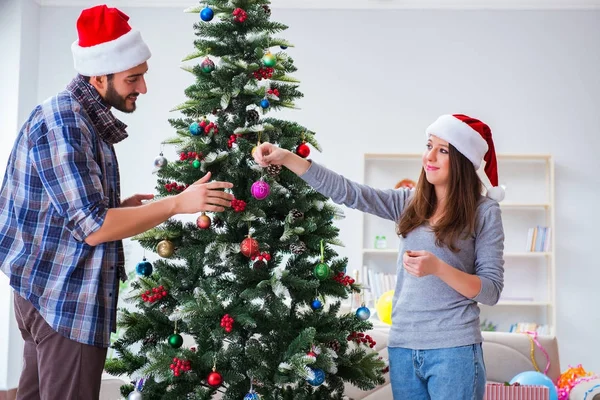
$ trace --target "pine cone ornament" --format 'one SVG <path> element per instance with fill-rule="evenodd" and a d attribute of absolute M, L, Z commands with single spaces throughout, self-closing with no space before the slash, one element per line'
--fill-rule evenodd
<path fill-rule="evenodd" d="M 213 226 L 217 227 L 215 228 L 220 228 L 224 226 L 224 221 L 220 218 L 218 216 L 214 216 L 212 222 Z"/>
<path fill-rule="evenodd" d="M 328 343 L 328 347 L 337 352 L 340 350 L 341 346 L 339 341 L 337 340 L 333 340 Z"/>
<path fill-rule="evenodd" d="M 268 5 L 264 5 L 262 6 L 266 14 L 270 16 L 271 14 L 271 10 Z"/>
<path fill-rule="evenodd" d="M 156 345 L 158 341 L 156 337 L 152 336 L 150 336 L 143 339 L 143 345 Z"/>
<path fill-rule="evenodd" d="M 290 213 L 292 222 L 296 222 L 303 219 L 304 218 L 304 214 L 300 211 L 296 209 L 292 209 Z"/>
<path fill-rule="evenodd" d="M 249 110 L 246 115 L 246 119 L 249 124 L 251 125 L 256 124 L 259 120 L 260 117 L 258 112 L 255 110 Z"/>
<path fill-rule="evenodd" d="M 282 170 L 282 166 L 280 165 L 269 165 L 267 168 L 267 173 L 272 177 L 277 177 L 281 171 Z"/>
<path fill-rule="evenodd" d="M 307 247 L 305 243 L 300 241 L 300 242 L 293 244 L 290 245 L 290 249 L 293 254 L 297 254 L 297 255 L 301 254 L 307 250 Z"/>

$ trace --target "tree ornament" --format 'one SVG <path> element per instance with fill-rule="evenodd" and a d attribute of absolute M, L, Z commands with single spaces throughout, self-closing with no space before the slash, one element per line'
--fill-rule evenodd
<path fill-rule="evenodd" d="M 236 199 L 232 199 L 231 201 L 231 205 L 232 209 L 236 212 L 242 212 L 245 210 L 246 206 L 246 202 L 242 200 Z"/>
<path fill-rule="evenodd" d="M 152 288 L 152 290 L 147 290 L 143 293 L 140 296 L 144 302 L 150 303 L 154 303 L 167 296 L 169 292 L 165 289 L 163 285 L 160 285 L 160 286 Z"/>
<path fill-rule="evenodd" d="M 318 368 L 311 368 L 314 374 L 314 378 L 312 379 L 307 379 L 307 381 L 310 385 L 315 386 L 319 386 L 324 382 L 325 378 L 325 374 L 323 370 Z"/>
<path fill-rule="evenodd" d="M 262 253 L 261 253 L 251 257 L 252 261 L 254 261 L 253 267 L 256 271 L 257 270 L 261 269 L 267 266 L 267 262 L 271 260 L 271 257 L 269 253 L 265 252 L 264 252 Z"/>
<path fill-rule="evenodd" d="M 213 372 L 210 373 L 207 378 L 207 383 L 212 386 L 216 387 L 220 386 L 223 380 L 222 376 L 220 373 L 216 372 L 216 368 L 213 368 Z"/>
<path fill-rule="evenodd" d="M 153 271 L 153 267 L 151 263 L 144 257 L 142 261 L 137 264 L 136 268 L 136 272 L 138 275 L 147 277 L 151 275 Z"/>
<path fill-rule="evenodd" d="M 304 219 L 304 214 L 300 211 L 296 209 L 294 209 L 290 211 L 290 214 L 292 223 L 299 221 Z"/>
<path fill-rule="evenodd" d="M 224 226 L 224 221 L 219 217 L 214 215 L 212 223 L 216 228 L 220 228 Z"/>
<path fill-rule="evenodd" d="M 274 72 L 274 68 L 270 67 L 262 67 L 257 70 L 253 72 L 253 75 L 257 80 L 268 79 L 272 77 Z"/>
<path fill-rule="evenodd" d="M 337 340 L 333 340 L 329 342 L 328 342 L 327 346 L 333 350 L 333 351 L 337 352 L 341 349 L 341 345 L 339 341 Z"/>
<path fill-rule="evenodd" d="M 283 166 L 279 165 L 272 164 L 267 167 L 267 173 L 272 177 L 277 177 L 280 173 L 282 171 L 282 167 Z"/>
<path fill-rule="evenodd" d="M 320 310 L 323 306 L 322 302 L 318 299 L 313 299 L 311 303 L 311 308 L 315 311 L 316 311 Z"/>
<path fill-rule="evenodd" d="M 301 241 L 297 242 L 299 243 L 295 243 L 290 245 L 290 249 L 292 253 L 298 255 L 304 253 L 307 249 L 307 247 L 305 243 Z"/>
<path fill-rule="evenodd" d="M 371 313 L 368 307 L 366 307 L 364 303 L 357 309 L 356 314 L 357 318 L 364 321 L 370 318 Z"/>
<path fill-rule="evenodd" d="M 321 240 L 320 244 L 321 246 L 321 262 L 316 265 L 314 269 L 314 274 L 318 279 L 323 281 L 324 280 L 329 279 L 331 276 L 331 270 L 329 266 L 324 262 L 324 240 Z"/>
<path fill-rule="evenodd" d="M 176 349 L 180 348 L 183 344 L 183 337 L 179 334 L 175 332 L 169 336 L 168 341 L 169 346 L 175 349 Z"/>
<path fill-rule="evenodd" d="M 270 103 L 268 99 L 266 98 L 265 98 L 261 100 L 260 105 L 263 109 L 266 109 L 270 107 Z"/>
<path fill-rule="evenodd" d="M 308 157 L 310 153 L 310 149 L 304 140 L 296 149 L 296 154 L 304 158 Z"/>
<path fill-rule="evenodd" d="M 240 245 L 240 249 L 241 253 L 247 257 L 252 258 L 250 257 L 254 256 L 259 253 L 259 243 L 254 239 L 249 236 L 242 241 Z"/>
<path fill-rule="evenodd" d="M 263 65 L 264 65 L 267 67 L 273 67 L 276 65 L 277 59 L 269 50 L 263 57 L 262 60 Z"/>
<path fill-rule="evenodd" d="M 246 120 L 249 124 L 253 125 L 257 123 L 259 120 L 260 116 L 258 112 L 256 110 L 252 109 L 250 110 L 248 110 L 246 114 Z"/>
<path fill-rule="evenodd" d="M 189 130 L 192 135 L 195 136 L 199 135 L 201 133 L 201 129 L 200 126 L 198 122 L 194 122 L 190 124 Z"/>
<path fill-rule="evenodd" d="M 136 390 L 130 392 L 127 398 L 127 400 L 143 400 L 143 398 L 142 393 Z"/>
<path fill-rule="evenodd" d="M 168 258 L 172 256 L 174 253 L 174 249 L 175 251 L 174 245 L 171 241 L 167 240 L 162 240 L 162 241 L 158 243 L 156 250 L 159 255 L 164 258 Z"/>
<path fill-rule="evenodd" d="M 280 48 L 284 50 L 288 48 L 288 46 L 282 45 L 280 45 Z"/>
<path fill-rule="evenodd" d="M 205 8 L 201 10 L 200 15 L 201 19 L 206 22 L 210 22 L 214 17 L 214 12 L 210 7 L 206 6 Z"/>
<path fill-rule="evenodd" d="M 215 66 L 214 62 L 207 57 L 202 61 L 202 62 L 200 65 L 201 71 L 204 73 L 208 73 L 212 72 L 215 68 Z"/>
<path fill-rule="evenodd" d="M 204 213 L 202 213 L 197 219 L 196 223 L 198 228 L 201 229 L 209 229 L 211 225 L 211 220 L 209 216 L 208 216 Z"/>
<path fill-rule="evenodd" d="M 180 377 L 181 372 L 187 372 L 191 370 L 191 363 L 189 360 L 181 359 L 180 359 L 176 357 L 173 358 L 173 362 L 174 363 L 170 364 L 170 368 L 173 372 L 174 376 L 178 377 L 179 375 Z"/>
<path fill-rule="evenodd" d="M 262 5 L 262 7 L 266 14 L 270 16 L 271 14 L 271 10 L 269 6 L 267 5 Z"/>
<path fill-rule="evenodd" d="M 318 279 L 322 281 L 328 279 L 331 275 L 331 270 L 329 266 L 324 263 L 320 263 L 315 266 L 314 270 L 314 274 Z"/>
<path fill-rule="evenodd" d="M 164 158 L 163 152 L 160 152 L 159 156 L 157 156 L 154 160 L 154 167 L 159 170 L 163 168 L 168 164 L 168 161 L 165 156 Z"/>
<path fill-rule="evenodd" d="M 268 196 L 270 192 L 270 187 L 268 183 L 262 180 L 261 180 L 254 182 L 251 187 L 251 192 L 252 196 L 258 200 L 263 200 L 268 197 Z"/>
<path fill-rule="evenodd" d="M 261 400 L 261 397 L 253 390 L 252 390 L 244 396 L 243 400 Z"/>
<path fill-rule="evenodd" d="M 197 169 L 201 166 L 201 162 L 197 159 L 192 162 L 192 166 Z"/>

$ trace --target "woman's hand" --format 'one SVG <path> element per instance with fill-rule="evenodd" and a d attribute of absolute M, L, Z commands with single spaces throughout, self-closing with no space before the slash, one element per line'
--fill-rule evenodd
<path fill-rule="evenodd" d="M 272 164 L 277 165 L 283 165 L 285 159 L 288 154 L 293 154 L 287 150 L 283 149 L 270 143 L 263 143 L 255 149 L 253 155 L 254 159 L 260 166 L 265 167 Z"/>
<path fill-rule="evenodd" d="M 422 251 L 417 251 L 407 250 L 403 256 L 403 265 L 408 273 L 416 277 L 422 277 L 430 275 L 438 275 L 442 264 L 436 256 L 429 252 L 421 250 Z"/>

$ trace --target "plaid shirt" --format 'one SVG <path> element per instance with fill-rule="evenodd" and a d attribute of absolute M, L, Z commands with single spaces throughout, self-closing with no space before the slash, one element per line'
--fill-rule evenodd
<path fill-rule="evenodd" d="M 120 206 L 120 179 L 113 144 L 126 138 L 125 124 L 115 118 L 96 90 L 79 75 L 61 92 L 35 108 L 19 133 L 9 159 L 0 194 L 0 269 L 9 277 L 11 286 L 23 297 L 30 301 L 53 329 L 64 336 L 78 342 L 101 347 L 109 347 L 110 335 L 116 328 L 116 312 L 118 289 L 118 274 L 124 279 L 124 262 L 122 241 L 103 243 L 94 247 L 83 242 L 86 237 L 101 227 L 108 209 Z"/>

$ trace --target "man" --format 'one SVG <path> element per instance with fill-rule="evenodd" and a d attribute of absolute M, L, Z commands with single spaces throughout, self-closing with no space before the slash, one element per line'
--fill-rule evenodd
<path fill-rule="evenodd" d="M 136 195 L 121 202 L 118 166 L 113 146 L 127 137 L 126 125 L 112 116 L 111 107 L 127 112 L 135 111 L 137 96 L 147 92 L 144 76 L 151 55 L 139 32 L 132 30 L 128 23 L 128 16 L 116 9 L 101 5 L 83 11 L 77 21 L 78 39 L 72 46 L 75 69 L 79 73 L 66 89 L 35 108 L 19 133 L 9 159 L 0 194 L 0 266 L 14 289 L 15 314 L 24 342 L 24 367 L 20 379 L 17 398 L 24 400 L 98 399 L 102 373 L 111 332 L 115 331 L 118 287 L 118 278 L 124 278 L 124 260 L 121 240 L 153 228 L 176 214 L 206 211 L 219 212 L 230 206 L 231 195 L 221 189 L 233 187 L 227 182 L 209 182 L 210 173 L 177 195 L 147 204 L 141 201 L 151 199 L 153 195 Z"/>

